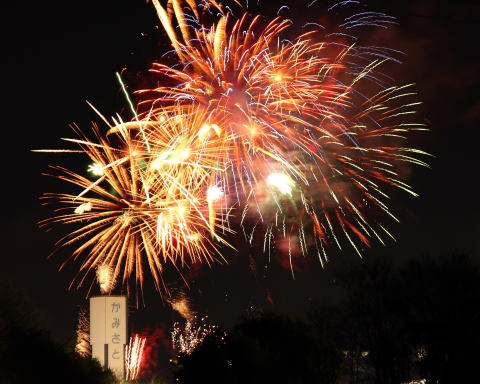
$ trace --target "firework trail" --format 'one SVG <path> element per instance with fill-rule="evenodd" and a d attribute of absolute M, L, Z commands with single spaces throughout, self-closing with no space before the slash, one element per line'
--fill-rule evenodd
<path fill-rule="evenodd" d="M 126 380 L 135 380 L 139 375 L 141 371 L 143 358 L 143 353 L 146 341 L 146 337 L 142 337 L 136 334 L 130 338 L 129 344 L 125 348 L 125 354 Z"/>
<path fill-rule="evenodd" d="M 90 324 L 88 315 L 86 310 L 82 308 L 79 312 L 78 316 L 77 329 L 76 333 L 77 337 L 76 343 L 75 350 L 78 354 L 82 356 L 87 357 L 91 356 L 90 333 Z"/>

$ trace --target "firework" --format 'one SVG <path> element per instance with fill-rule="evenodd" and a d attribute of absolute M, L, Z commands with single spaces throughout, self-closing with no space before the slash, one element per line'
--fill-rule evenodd
<path fill-rule="evenodd" d="M 396 62 L 392 49 L 348 43 L 355 38 L 345 32 L 364 26 L 387 26 L 395 22 L 392 17 L 374 12 L 349 16 L 335 33 L 327 34 L 315 29 L 296 35 L 290 31 L 292 22 L 278 17 L 267 23 L 261 16 L 245 14 L 235 20 L 232 14 L 213 1 L 206 1 L 203 8 L 213 10 L 207 15 L 218 14 L 218 20 L 205 25 L 199 11 L 193 1 L 170 0 L 166 9 L 157 1 L 153 1 L 161 22 L 171 41 L 179 62 L 173 66 L 154 62 L 152 70 L 168 85 L 136 92 L 144 99 L 140 106 L 149 114 L 184 108 L 208 116 L 210 122 L 200 130 L 191 130 L 191 137 L 196 137 L 208 146 L 209 140 L 215 140 L 221 172 L 211 170 L 211 177 L 226 197 L 215 204 L 224 203 L 223 210 L 228 211 L 235 206 L 242 207 L 241 224 L 245 229 L 253 221 L 251 237 L 259 222 L 263 223 L 265 242 L 270 242 L 274 233 L 298 238 L 303 254 L 315 246 L 322 263 L 326 258 L 325 247 L 333 243 L 342 249 L 342 236 L 360 255 L 362 247 L 370 247 L 373 238 L 384 244 L 385 237 L 393 237 L 381 216 L 398 221 L 387 204 L 391 190 L 397 188 L 418 196 L 401 178 L 402 168 L 408 163 L 427 166 L 419 157 L 427 154 L 423 151 L 406 147 L 405 140 L 409 133 L 426 129 L 423 125 L 409 119 L 418 103 L 410 85 L 395 85 L 381 69 L 386 62 Z M 313 239 L 305 237 L 306 230 L 314 234 Z"/>
<path fill-rule="evenodd" d="M 193 0 L 168 0 L 166 7 L 153 0 L 159 18 L 172 44 L 177 60 L 173 65 L 154 63 L 151 70 L 160 77 L 159 86 L 137 91 L 140 102 L 137 109 L 128 97 L 125 86 L 121 83 L 134 116 L 133 120 L 124 122 L 118 117 L 111 123 L 101 116 L 108 125 L 108 132 L 104 135 L 94 126 L 95 140 L 90 140 L 77 128 L 79 139 L 66 139 L 81 149 L 65 151 L 85 153 L 91 159 L 87 171 L 95 181 L 62 167 L 53 167 L 57 177 L 79 187 L 78 194 L 45 194 L 44 200 L 62 204 L 55 217 L 43 221 L 41 225 L 72 224 L 78 227 L 58 242 L 59 247 L 80 242 L 70 258 L 77 259 L 82 254 L 80 286 L 90 270 L 104 265 L 112 270 L 112 281 L 135 278 L 137 285 L 143 286 L 145 263 L 152 275 L 157 289 L 161 290 L 163 268 L 168 264 L 178 267 L 197 262 L 209 263 L 221 258 L 221 247 L 228 245 L 226 237 L 240 226 L 250 243 L 257 228 L 263 233 L 264 250 L 270 250 L 276 236 L 288 241 L 290 267 L 293 240 L 304 255 L 315 249 L 322 265 L 327 259 L 326 248 L 334 243 L 340 250 L 346 241 L 359 254 L 375 240 L 384 244 L 387 237 L 394 238 L 388 229 L 388 221 L 399 221 L 387 204 L 392 190 L 400 189 L 417 196 L 410 186 L 403 181 L 404 168 L 408 163 L 427 166 L 421 158 L 426 152 L 408 147 L 404 140 L 414 131 L 426 130 L 424 126 L 410 119 L 418 105 L 411 85 L 396 85 L 383 70 L 385 63 L 396 61 L 393 49 L 360 45 L 350 32 L 362 26 L 388 27 L 395 19 L 383 14 L 368 12 L 349 16 L 332 34 L 313 24 L 298 34 L 292 21 L 278 17 L 268 21 L 261 16 L 245 13 L 237 18 L 225 7 L 212 0 L 203 1 L 201 7 Z"/>
<path fill-rule="evenodd" d="M 96 270 L 97 281 L 99 285 L 100 289 L 103 294 L 109 294 L 115 286 L 115 282 L 113 278 L 113 270 L 111 266 L 107 265 L 99 265 Z"/>
<path fill-rule="evenodd" d="M 172 333 L 171 333 L 173 349 L 180 354 L 190 354 L 196 347 L 202 343 L 206 336 L 212 333 L 218 328 L 217 326 L 208 324 L 208 319 L 206 316 L 199 319 L 195 316 L 191 320 L 187 320 L 182 326 L 179 322 L 174 323 Z"/>
<path fill-rule="evenodd" d="M 191 262 L 212 262 L 219 253 L 218 244 L 223 240 L 215 234 L 215 243 L 211 236 L 218 223 L 209 219 L 206 179 L 211 176 L 204 170 L 209 168 L 208 156 L 202 153 L 204 162 L 189 160 L 189 156 L 197 156 L 194 146 L 182 140 L 181 131 L 165 130 L 165 135 L 160 134 L 161 129 L 145 129 L 132 135 L 128 123 L 119 123 L 110 127 L 111 135 L 104 137 L 95 129 L 96 141 L 89 140 L 78 130 L 79 139 L 66 139 L 71 142 L 78 144 L 95 165 L 97 179 L 93 181 L 64 167 L 51 167 L 56 171 L 55 176 L 80 188 L 78 194 L 45 194 L 42 199 L 62 205 L 55 216 L 41 222 L 42 226 L 59 223 L 78 225 L 76 229 L 61 239 L 56 245 L 65 246 L 80 242 L 70 259 L 77 259 L 82 253 L 87 255 L 83 260 L 79 271 L 84 272 L 78 283 L 80 287 L 90 270 L 101 267 L 100 271 L 107 271 L 109 286 L 101 289 L 109 293 L 116 280 L 121 276 L 124 283 L 133 274 L 138 284 L 143 287 L 145 261 L 159 290 L 164 264 L 182 265 Z M 171 127 L 181 127 L 183 119 L 179 115 L 164 122 Z M 152 121 L 134 122 L 148 126 Z"/>
<path fill-rule="evenodd" d="M 143 353 L 146 341 L 146 337 L 142 337 L 136 334 L 130 338 L 129 344 L 126 346 L 125 351 L 126 380 L 134 380 L 138 377 L 142 367 Z"/>
<path fill-rule="evenodd" d="M 180 314 L 186 321 L 191 321 L 194 319 L 195 313 L 190 307 L 190 302 L 188 298 L 184 292 L 180 292 L 176 297 L 172 297 L 168 300 L 174 310 Z"/>
<path fill-rule="evenodd" d="M 90 327 L 89 318 L 85 309 L 80 309 L 78 316 L 77 329 L 76 333 L 77 335 L 77 343 L 76 341 L 75 351 L 82 356 L 87 357 L 91 356 L 90 333 L 89 334 Z"/>

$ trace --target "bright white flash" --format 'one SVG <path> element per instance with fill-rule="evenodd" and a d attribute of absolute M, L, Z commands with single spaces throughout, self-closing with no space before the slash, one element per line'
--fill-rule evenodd
<path fill-rule="evenodd" d="M 99 163 L 93 163 L 88 166 L 87 171 L 91 173 L 96 176 L 100 176 L 104 175 L 104 169 L 103 164 Z"/>
<path fill-rule="evenodd" d="M 223 192 L 219 187 L 215 186 L 210 186 L 207 191 L 207 201 L 216 201 L 220 199 L 223 195 Z"/>
<path fill-rule="evenodd" d="M 280 193 L 285 194 L 291 195 L 292 193 L 292 188 L 294 185 L 294 181 L 287 175 L 283 173 L 275 172 L 273 173 L 272 173 L 267 177 L 266 181 L 268 185 L 274 187 L 279 190 Z"/>

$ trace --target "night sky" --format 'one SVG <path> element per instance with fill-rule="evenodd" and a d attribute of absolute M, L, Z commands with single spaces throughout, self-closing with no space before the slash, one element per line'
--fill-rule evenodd
<path fill-rule="evenodd" d="M 152 6 L 140 0 L 110 1 L 87 1 L 77 2 L 40 2 L 11 4 L 2 49 L 7 68 L 3 73 L 3 123 L 2 242 L 3 246 L 0 279 L 9 281 L 24 293 L 39 311 L 46 325 L 58 341 L 64 342 L 73 339 L 78 307 L 86 304 L 87 287 L 68 290 L 79 263 L 73 263 L 58 273 L 59 264 L 68 256 L 68 250 L 59 251 L 53 258 L 47 259 L 62 231 L 46 232 L 38 228 L 37 221 L 50 216 L 50 209 L 41 206 L 38 197 L 45 192 L 60 191 L 63 184 L 41 175 L 53 163 L 80 170 L 89 164 L 81 155 L 64 155 L 32 153 L 32 149 L 64 147 L 59 138 L 73 136 L 68 124 L 75 123 L 85 129 L 99 119 L 84 101 L 90 101 L 107 116 L 117 113 L 130 116 L 114 73 L 126 69 L 124 76 L 130 89 L 140 88 L 148 83 L 146 72 L 153 60 L 159 60 L 168 47 Z M 480 118 L 478 36 L 480 25 L 480 8 L 475 1 L 369 1 L 370 9 L 385 12 L 398 18 L 400 25 L 384 33 L 384 44 L 405 52 L 404 64 L 394 70 L 399 83 L 415 82 L 422 104 L 416 118 L 427 123 L 432 132 L 415 137 L 414 145 L 435 155 L 429 161 L 432 169 L 414 167 L 408 181 L 421 196 L 417 199 L 398 192 L 392 204 L 402 223 L 389 226 L 399 239 L 397 243 L 389 242 L 386 247 L 376 246 L 364 256 L 383 255 L 398 262 L 425 254 L 440 256 L 454 252 L 464 252 L 480 259 L 480 244 L 478 176 L 478 134 Z M 230 265 L 196 268 L 189 272 L 191 290 L 184 288 L 180 281 L 170 285 L 177 290 L 183 289 L 192 299 L 192 306 L 200 315 L 208 314 L 213 322 L 228 326 L 249 308 L 264 308 L 301 314 L 316 300 L 327 300 L 334 294 L 329 283 L 329 270 L 322 270 L 318 262 L 305 264 L 299 268 L 293 281 L 290 271 L 282 268 L 274 261 L 269 265 L 261 250 L 244 246 L 239 253 L 230 255 Z M 147 282 L 145 293 L 146 307 L 133 314 L 132 326 L 140 330 L 146 327 L 168 329 L 177 316 Z M 331 256 L 349 262 L 359 262 L 353 251 L 348 248 L 341 254 L 332 250 Z M 293 1 L 292 12 L 306 17 L 304 1 Z M 309 7 L 308 16 L 321 13 L 325 6 Z"/>

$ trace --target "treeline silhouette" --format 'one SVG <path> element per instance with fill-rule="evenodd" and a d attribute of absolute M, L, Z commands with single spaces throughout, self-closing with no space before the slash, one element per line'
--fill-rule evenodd
<path fill-rule="evenodd" d="M 480 375 L 477 364 L 480 349 L 480 266 L 465 254 L 439 258 L 423 257 L 411 260 L 401 267 L 395 266 L 387 258 L 371 257 L 358 263 L 347 263 L 329 270 L 336 293 L 328 305 L 321 302 L 314 304 L 302 319 L 295 319 L 285 314 L 273 313 L 249 313 L 231 330 L 218 329 L 191 353 L 177 356 L 171 361 L 175 383 L 187 384 L 210 383 L 235 384 L 239 383 L 326 384 L 397 384 L 423 380 L 428 384 L 480 383 Z M 9 284 L 0 284 L 0 384 L 44 383 L 82 383 L 105 384 L 114 383 L 115 379 L 111 372 L 105 372 L 96 361 L 76 355 L 70 347 L 56 344 L 42 327 L 25 300 Z"/>
<path fill-rule="evenodd" d="M 304 320 L 292 319 L 285 315 L 265 313 L 245 318 L 229 332 L 221 330 L 211 335 L 190 355 L 180 355 L 174 362 L 174 371 L 177 382 L 185 384 L 202 382 L 235 384 L 239 383 L 332 384 L 336 383 L 351 384 L 371 383 L 380 384 L 397 384 L 423 380 L 427 383 L 444 384 L 479 383 L 480 377 L 477 362 L 480 351 L 480 269 L 467 255 L 453 255 L 439 259 L 423 257 L 411 261 L 401 268 L 395 267 L 385 258 L 371 258 L 355 265 L 341 268 L 334 272 L 334 283 L 340 293 L 334 303 L 329 305 L 315 304 Z"/>
<path fill-rule="evenodd" d="M 38 318 L 32 308 L 23 296 L 8 283 L 0 283 L 0 384 L 34 384 L 39 383 L 60 384 L 112 384 L 117 381 L 110 371 L 104 371 L 96 360 L 81 357 L 66 345 L 60 345 L 54 342 L 47 331 L 43 329 Z"/>

